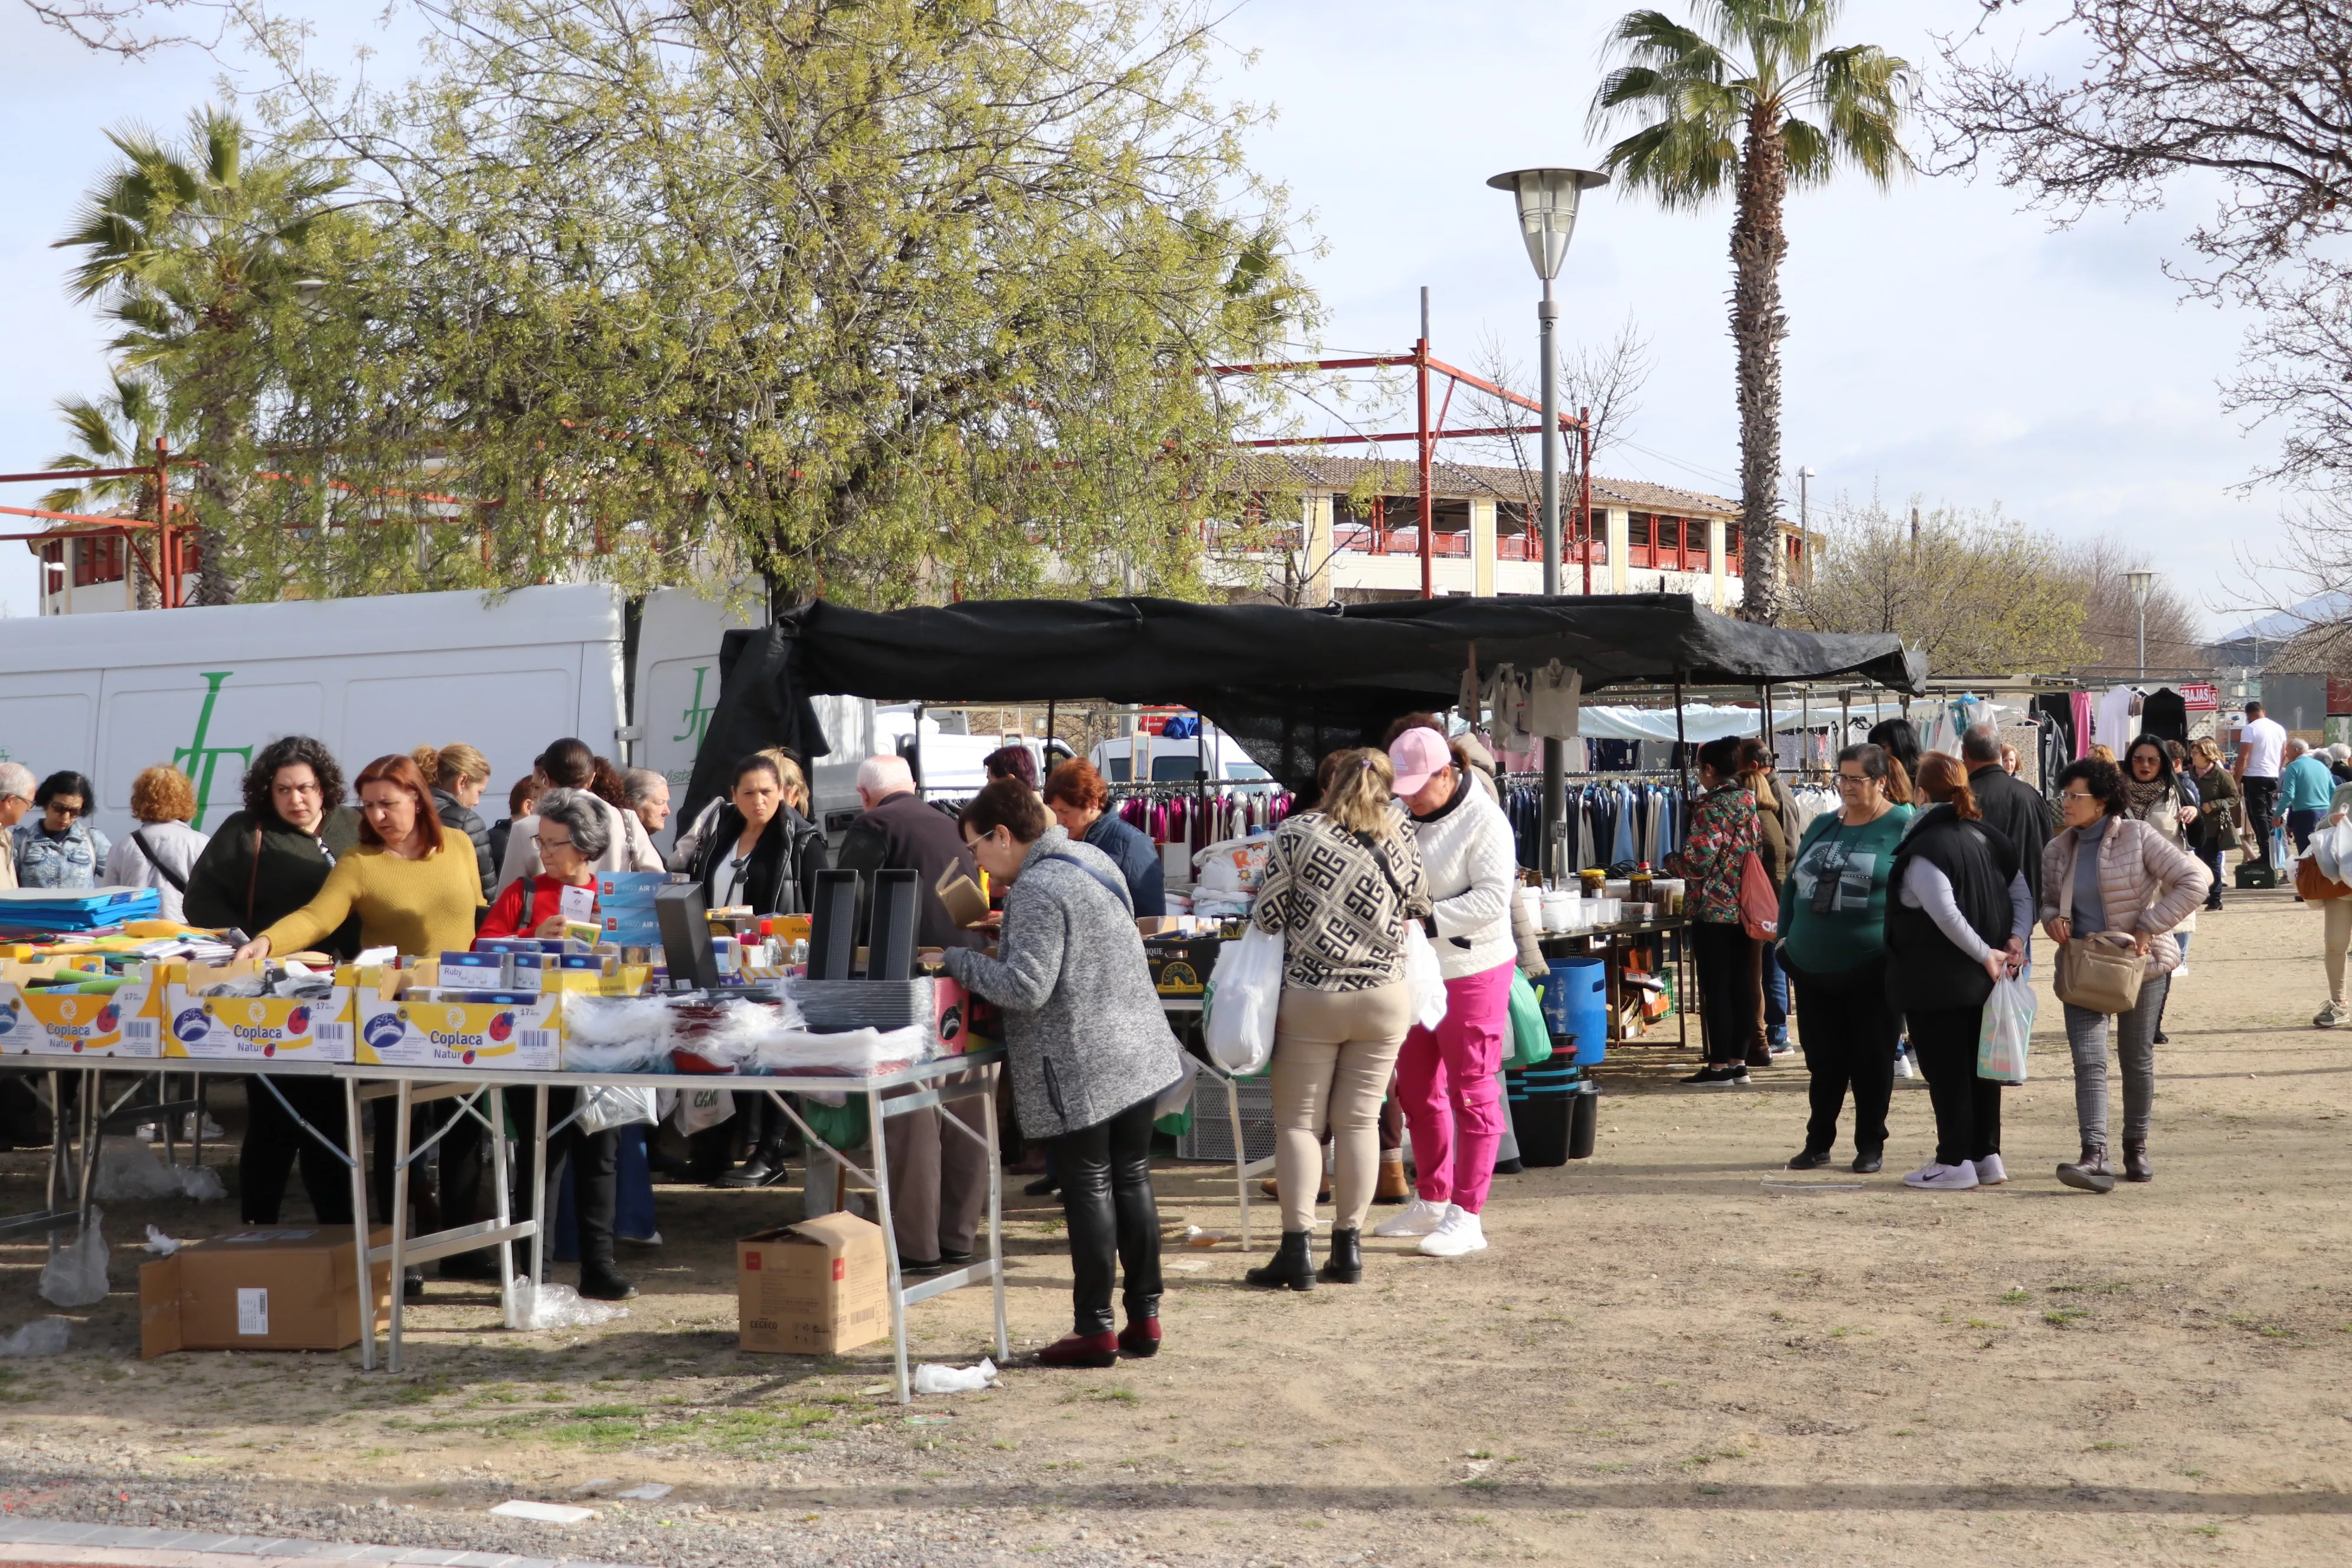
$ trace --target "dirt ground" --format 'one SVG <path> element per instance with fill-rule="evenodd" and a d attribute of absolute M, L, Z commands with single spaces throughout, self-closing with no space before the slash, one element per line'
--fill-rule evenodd
<path fill-rule="evenodd" d="M 1013 1369 L 994 1393 L 890 1404 L 880 1346 L 826 1362 L 739 1353 L 729 1244 L 776 1208 L 769 1195 L 661 1188 L 663 1245 L 625 1258 L 646 1289 L 628 1319 L 597 1330 L 518 1335 L 498 1329 L 488 1291 L 439 1283 L 412 1324 L 406 1373 L 362 1374 L 355 1355 L 186 1354 L 139 1362 L 130 1243 L 151 1219 L 183 1236 L 230 1227 L 229 1205 L 126 1206 L 109 1216 L 117 1293 L 77 1321 L 68 1354 L 0 1364 L 0 1505 L 17 1514 L 656 1563 L 1385 1564 L 1531 1561 L 1696 1563 L 2340 1563 L 2352 1556 L 2352 1286 L 2344 1273 L 2352 1031 L 2316 1032 L 2318 918 L 2284 893 L 2232 894 L 2227 912 L 2205 918 L 2160 1050 L 2154 1183 L 2099 1197 L 2061 1189 L 2051 1170 L 2076 1146 L 2063 1032 L 2045 985 L 2033 1084 L 2007 1093 L 2008 1186 L 1937 1197 L 1899 1184 L 1933 1145 L 1925 1085 L 1899 1084 L 1885 1174 L 1784 1172 L 1803 1121 L 1802 1068 L 1775 1068 L 1746 1092 L 1682 1089 L 1671 1053 L 1632 1052 L 1608 1068 L 1597 1158 L 1496 1183 L 1485 1255 L 1441 1262 L 1376 1242 L 1363 1286 L 1274 1297 L 1243 1288 L 1238 1249 L 1172 1250 L 1163 1354 L 1096 1373 Z M 1016 1350 L 1066 1329 L 1068 1270 L 1055 1212 L 1019 1199 L 1009 1232 Z M 971 1289 L 915 1309 L 915 1346 L 924 1359 L 969 1362 L 985 1347 L 988 1293 Z M 1160 1186 L 1169 1228 L 1234 1229 L 1233 1188 L 1202 1167 L 1170 1167 Z M 0 1330 L 47 1310 L 32 1294 L 38 1247 L 0 1247 Z M 512 1496 L 594 1502 L 600 1518 L 576 1528 L 510 1523 L 483 1510 Z M 31 1207 L 33 1156 L 16 1153 L 0 1208 Z M 677 1489 L 651 1505 L 610 1497 L 646 1480 Z"/>

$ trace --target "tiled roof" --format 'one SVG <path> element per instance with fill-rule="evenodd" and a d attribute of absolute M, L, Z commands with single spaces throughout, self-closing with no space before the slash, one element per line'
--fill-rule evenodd
<path fill-rule="evenodd" d="M 1252 488 L 1402 494 L 1417 492 L 1414 464 L 1408 458 L 1374 458 L 1327 456 L 1310 449 L 1251 448 L 1234 455 L 1239 473 Z M 1592 489 L 1595 506 L 1616 506 L 1646 512 L 1737 518 L 1742 510 L 1737 500 L 1643 481 L 1593 476 Z M 1432 493 L 1434 498 L 1509 500 L 1532 504 L 1539 494 L 1539 472 L 1507 466 L 1460 464 L 1441 458 L 1432 465 Z M 1575 475 L 1562 473 L 1563 498 L 1573 495 Z"/>

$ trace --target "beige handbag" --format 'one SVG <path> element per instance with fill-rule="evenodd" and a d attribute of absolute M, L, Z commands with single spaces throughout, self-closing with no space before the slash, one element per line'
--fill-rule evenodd
<path fill-rule="evenodd" d="M 2053 988 L 2061 1002 L 2111 1016 L 2128 1012 L 2137 1006 L 2147 962 L 2127 938 L 2120 947 L 2111 937 L 2125 933 L 2105 932 L 2066 941 L 2059 949 Z M 2061 890 L 2060 916 L 2071 925 L 2074 885 L 2081 841 L 2077 838 L 2072 847 Z"/>

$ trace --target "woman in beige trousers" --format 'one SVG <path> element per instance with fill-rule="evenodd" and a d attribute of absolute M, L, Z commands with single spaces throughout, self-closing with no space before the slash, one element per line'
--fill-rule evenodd
<path fill-rule="evenodd" d="M 1284 979 L 1271 1065 L 1276 1135 L 1276 1173 L 1285 1230 L 1275 1259 L 1245 1275 L 1250 1284 L 1307 1291 L 1317 1281 L 1355 1284 L 1361 1277 L 1360 1227 L 1377 1182 L 1379 1114 L 1412 1016 L 1404 973 L 1405 921 L 1427 917 L 1432 905 L 1418 852 L 1392 795 L 1393 772 L 1383 752 L 1361 749 L 1335 756 L 1318 809 L 1288 817 L 1275 837 L 1252 916 L 1258 929 L 1285 939 Z M 1322 1162 L 1319 1137 L 1328 1121 L 1334 1144 L 1333 1226 L 1329 1258 L 1318 1277 L 1309 1249 Z"/>

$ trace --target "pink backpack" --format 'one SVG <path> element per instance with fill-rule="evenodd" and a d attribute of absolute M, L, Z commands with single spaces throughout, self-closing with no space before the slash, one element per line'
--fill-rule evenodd
<path fill-rule="evenodd" d="M 1750 938 L 1765 941 L 1776 941 L 1780 895 L 1757 852 L 1751 849 L 1744 853 L 1738 896 L 1742 928 Z"/>

